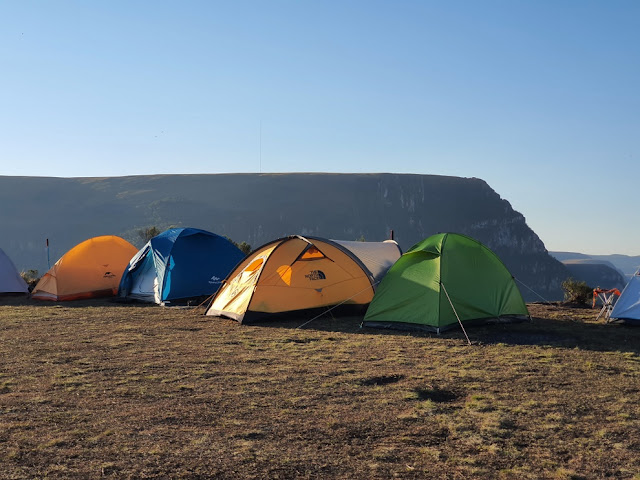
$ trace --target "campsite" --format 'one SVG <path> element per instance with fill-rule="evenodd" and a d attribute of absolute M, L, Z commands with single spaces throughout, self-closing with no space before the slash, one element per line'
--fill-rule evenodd
<path fill-rule="evenodd" d="M 27 294 L 26 284 L 7 255 L 3 257 L 3 293 L 0 297 L 0 410 L 0 453 L 6 478 L 123 478 L 472 478 L 537 479 L 637 478 L 640 466 L 638 431 L 640 378 L 636 277 L 619 297 L 626 306 L 624 315 L 613 314 L 615 295 L 603 293 L 597 308 L 559 302 L 525 303 L 514 278 L 495 252 L 471 237 L 454 233 L 434 234 L 403 253 L 396 242 L 343 241 L 293 235 L 268 242 L 245 256 L 230 240 L 200 229 L 175 228 L 156 234 L 139 250 L 118 236 L 100 236 L 83 241 L 65 253 Z"/>
<path fill-rule="evenodd" d="M 1 2 L 0 167 L 0 480 L 152 479 L 217 480 L 640 480 L 640 228 L 638 206 L 640 99 L 640 2 L 371 1 L 121 2 Z"/>
<path fill-rule="evenodd" d="M 249 326 L 204 315 L 201 309 L 164 308 L 149 304 L 117 304 L 105 298 L 62 303 L 38 302 L 20 297 L 3 297 L 0 301 L 0 335 L 4 342 L 0 355 L 0 452 L 4 478 L 460 478 L 543 479 L 637 478 L 640 468 L 639 405 L 637 400 L 640 383 L 640 329 L 594 321 L 598 310 L 529 303 L 533 322 L 468 328 L 472 343 L 469 347 L 459 329 L 442 334 L 359 328 L 363 317 L 320 318 L 301 329 L 299 319 Z"/>

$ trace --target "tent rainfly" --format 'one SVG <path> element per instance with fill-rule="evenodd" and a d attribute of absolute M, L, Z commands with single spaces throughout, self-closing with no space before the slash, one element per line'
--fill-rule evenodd
<path fill-rule="evenodd" d="M 467 236 L 451 233 L 442 233 L 430 237 L 412 247 L 392 266 L 380 284 L 364 318 L 364 325 L 372 327 L 419 329 L 440 332 L 458 325 L 459 320 L 462 324 L 478 323 L 516 318 L 524 319 L 530 315 L 512 276 L 498 257 L 488 248 L 479 242 Z"/>
<path fill-rule="evenodd" d="M 610 315 L 610 318 L 624 321 L 625 323 L 634 324 L 640 324 L 640 269 L 631 278 L 616 302 Z"/>
<path fill-rule="evenodd" d="M 150 240 L 130 261 L 122 277 L 118 291 L 118 297 L 166 305 L 172 303 L 184 303 L 190 299 L 211 295 L 218 290 L 223 280 L 236 264 L 244 258 L 244 254 L 226 238 L 207 231 L 193 228 L 174 228 L 163 232 Z"/>
<path fill-rule="evenodd" d="M 22 277 L 21 277 L 12 261 L 1 248 L 0 250 L 0 294 L 24 294 L 28 293 L 28 286 Z"/>
<path fill-rule="evenodd" d="M 344 306 L 348 310 L 362 310 L 373 298 L 375 281 L 373 275 L 362 260 L 351 250 L 337 241 L 313 237 L 291 236 L 272 241 L 255 250 L 233 270 L 215 297 L 206 314 L 212 316 L 221 316 L 233 319 L 241 323 L 249 323 L 275 315 L 294 312 L 301 313 L 329 307 Z M 358 252 L 382 275 L 394 257 L 401 256 L 396 242 L 380 242 L 378 246 L 379 254 L 375 253 L 376 248 L 362 246 L 367 252 Z"/>
<path fill-rule="evenodd" d="M 91 238 L 75 246 L 62 256 L 40 280 L 32 292 L 32 298 L 42 300 L 64 301 L 96 297 L 112 296 L 116 294 L 122 273 L 130 259 L 136 252 L 136 248 L 125 240 L 117 236 L 108 235 Z"/>
<path fill-rule="evenodd" d="M 386 240 L 381 242 L 348 241 L 340 240 L 331 240 L 346 248 L 358 258 L 372 274 L 376 285 L 381 281 L 384 276 L 391 267 L 401 256 L 402 252 L 398 244 L 393 240 Z"/>

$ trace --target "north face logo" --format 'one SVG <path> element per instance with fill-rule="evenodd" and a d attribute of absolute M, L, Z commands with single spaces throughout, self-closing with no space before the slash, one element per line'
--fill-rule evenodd
<path fill-rule="evenodd" d="M 209 281 L 208 283 L 211 284 L 216 284 L 221 282 L 221 278 L 217 277 L 218 276 L 213 275 Z"/>
<path fill-rule="evenodd" d="M 109 271 L 108 271 L 104 273 L 103 278 L 112 278 L 116 276 L 116 275 Z"/>
<path fill-rule="evenodd" d="M 305 275 L 305 277 L 312 281 L 317 280 L 322 280 L 326 279 L 326 275 L 320 270 L 312 270 L 309 274 Z"/>

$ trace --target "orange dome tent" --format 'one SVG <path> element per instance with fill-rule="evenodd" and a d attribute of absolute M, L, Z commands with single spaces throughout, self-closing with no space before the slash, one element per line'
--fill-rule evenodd
<path fill-rule="evenodd" d="M 364 256 L 380 276 L 385 268 L 401 255 L 397 243 L 377 242 L 373 245 L 364 244 L 359 248 L 351 242 L 343 242 L 321 238 L 294 235 L 269 242 L 255 250 L 232 271 L 218 291 L 205 315 L 226 317 L 242 323 L 251 323 L 258 320 L 286 314 L 302 315 L 331 307 L 343 306 L 348 310 L 357 311 L 369 303 L 374 296 L 374 276 L 357 254 Z"/>
<path fill-rule="evenodd" d="M 139 250 L 125 240 L 117 236 L 99 236 L 87 240 L 75 246 L 60 258 L 56 263 L 41 279 L 32 292 L 32 298 L 42 300 L 62 301 L 115 295 L 122 275 L 130 260 Z"/>

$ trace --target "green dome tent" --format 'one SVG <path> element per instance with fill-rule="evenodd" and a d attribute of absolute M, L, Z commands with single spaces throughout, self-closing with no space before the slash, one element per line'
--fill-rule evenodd
<path fill-rule="evenodd" d="M 451 233 L 442 233 L 430 237 L 415 245 L 394 264 L 383 279 L 377 290 L 364 318 L 364 326 L 395 328 L 414 328 L 439 332 L 458 325 L 458 316 L 462 324 L 480 322 L 507 317 L 529 317 L 528 310 L 510 272 L 493 252 L 481 243 L 467 236 Z"/>

